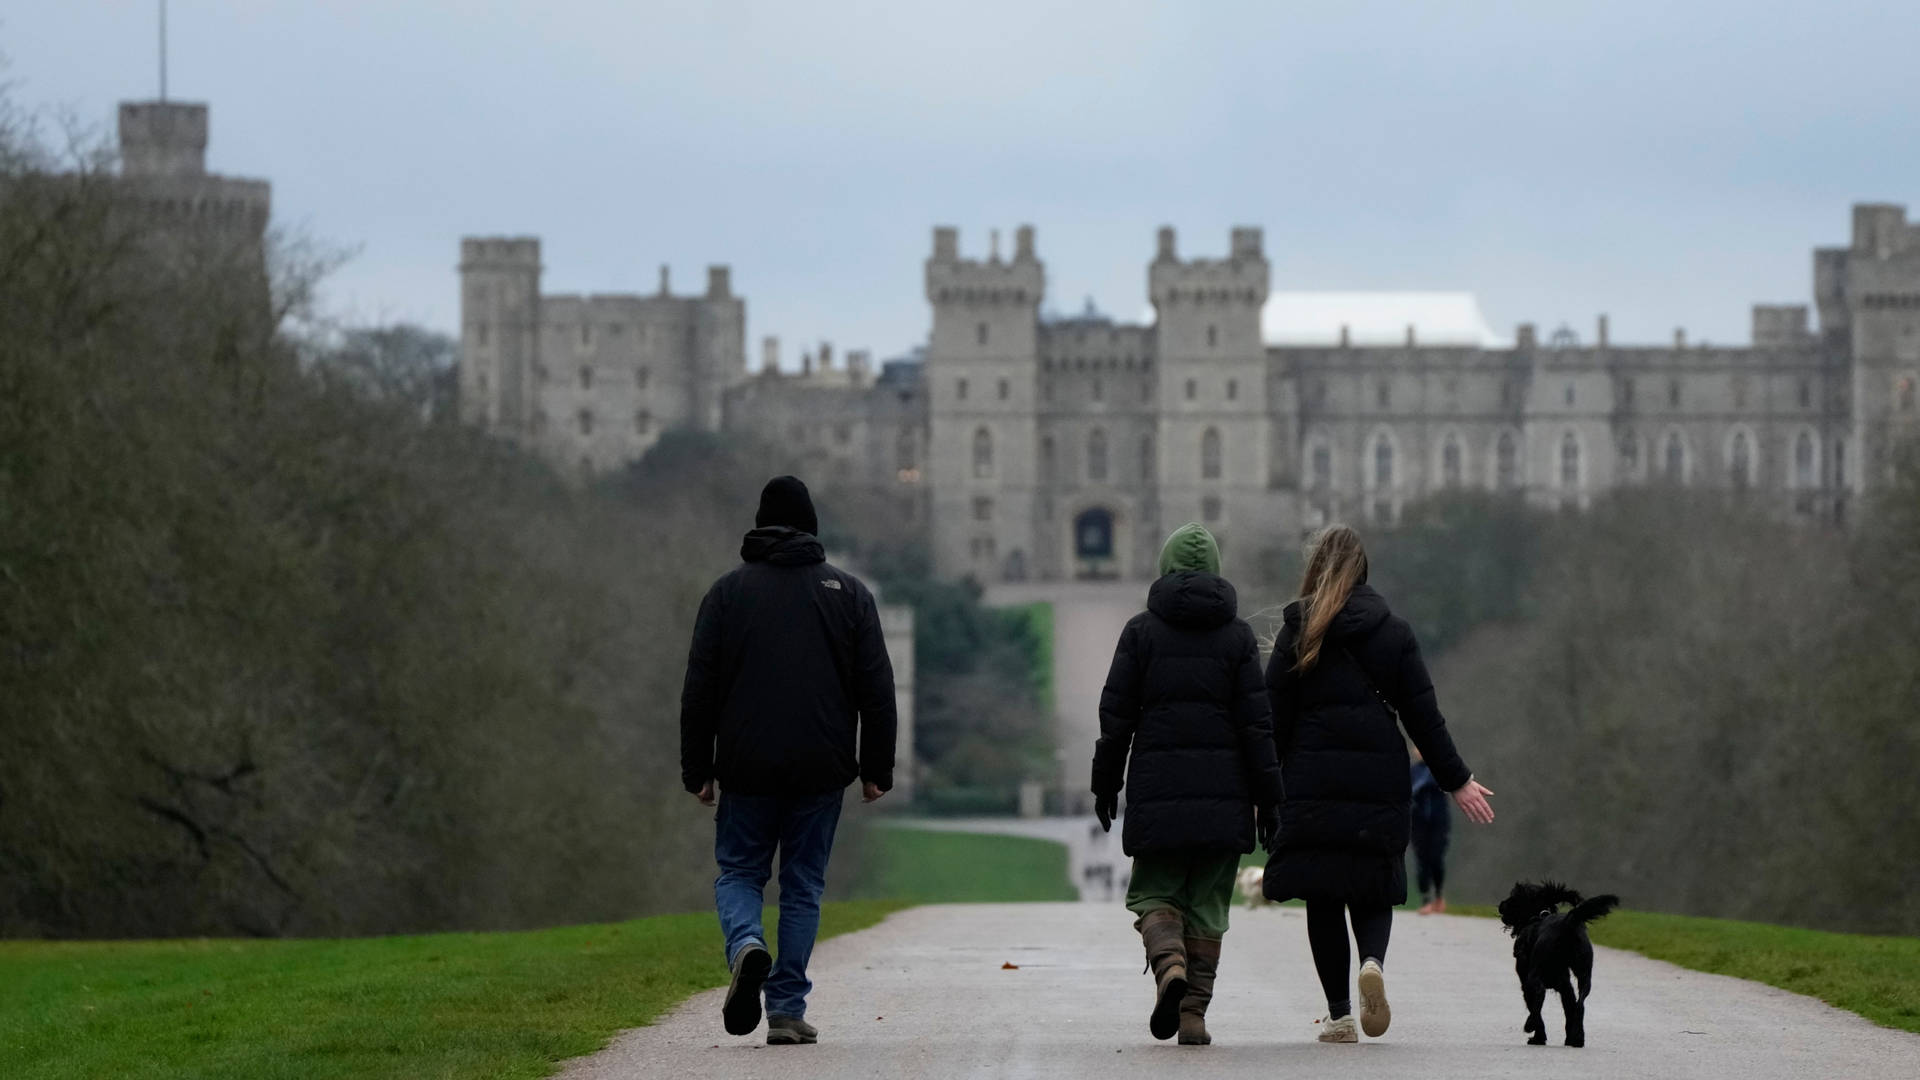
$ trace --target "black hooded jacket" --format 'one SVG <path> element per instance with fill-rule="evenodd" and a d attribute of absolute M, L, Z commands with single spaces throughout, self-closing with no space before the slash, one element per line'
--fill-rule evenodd
<path fill-rule="evenodd" d="M 739 794 L 807 796 L 845 787 L 858 778 L 888 790 L 892 785 L 897 720 L 893 674 L 873 595 L 857 578 L 826 563 L 817 538 L 785 526 L 749 531 L 742 544 L 743 564 L 720 578 L 703 598 L 695 627 L 681 702 L 681 763 L 684 788 L 695 793 L 710 779 Z"/>
<path fill-rule="evenodd" d="M 1279 852 L 1314 851 L 1390 856 L 1398 864 L 1409 839 L 1410 769 L 1401 726 L 1421 753 L 1440 786 L 1450 793 L 1465 785 L 1472 776 L 1454 746 L 1437 704 L 1433 686 L 1409 624 L 1391 613 L 1384 598 L 1363 581 L 1332 620 L 1315 665 L 1304 674 L 1295 670 L 1302 624 L 1299 602 L 1290 603 L 1267 670 L 1266 682 L 1273 713 L 1273 727 L 1285 784 Z M 1313 895 L 1323 883 L 1309 880 L 1285 883 L 1287 895 Z"/>
<path fill-rule="evenodd" d="M 1147 608 L 1123 629 L 1100 702 L 1101 734 L 1094 749 L 1093 788 L 1096 795 L 1118 794 L 1124 783 L 1129 797 L 1123 831 L 1123 850 L 1129 855 L 1167 851 L 1250 852 L 1254 845 L 1254 806 L 1278 803 L 1281 792 L 1267 701 L 1261 683 L 1258 644 L 1248 624 L 1237 617 L 1237 597 L 1230 582 L 1204 571 L 1179 571 L 1160 578 L 1150 588 Z"/>

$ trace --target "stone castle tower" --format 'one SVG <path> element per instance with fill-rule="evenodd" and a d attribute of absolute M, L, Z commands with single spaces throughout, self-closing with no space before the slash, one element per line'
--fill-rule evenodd
<path fill-rule="evenodd" d="M 267 181 L 230 177 L 208 172 L 205 159 L 209 138 L 209 112 L 206 104 L 163 101 L 121 102 L 117 115 L 121 165 L 120 212 L 132 215 L 176 257 L 223 261 L 253 281 L 265 300 L 265 230 L 270 217 L 271 189 Z"/>
<path fill-rule="evenodd" d="M 565 470 L 589 474 L 639 459 L 669 428 L 719 429 L 724 393 L 745 376 L 745 302 L 732 294 L 729 268 L 710 266 L 704 295 L 673 296 L 664 266 L 657 294 L 541 295 L 541 241 L 531 237 L 469 237 L 461 240 L 461 406 L 463 418 L 526 444 Z"/>

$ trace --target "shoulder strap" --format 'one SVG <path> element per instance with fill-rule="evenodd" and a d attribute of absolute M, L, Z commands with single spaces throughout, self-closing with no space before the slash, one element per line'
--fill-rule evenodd
<path fill-rule="evenodd" d="M 1354 665 L 1359 672 L 1363 681 L 1372 694 L 1398 722 L 1398 711 L 1378 688 L 1365 665 L 1358 656 L 1341 644 L 1340 650 Z"/>

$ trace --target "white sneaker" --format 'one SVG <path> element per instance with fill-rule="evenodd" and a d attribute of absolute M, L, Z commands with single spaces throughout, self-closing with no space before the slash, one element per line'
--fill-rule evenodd
<path fill-rule="evenodd" d="M 1360 998 L 1359 1019 L 1360 1028 L 1369 1037 L 1379 1037 L 1387 1031 L 1390 1024 L 1391 1015 L 1385 992 L 1383 971 L 1377 961 L 1368 958 L 1361 966 L 1357 981 Z"/>
<path fill-rule="evenodd" d="M 1349 1014 L 1337 1019 L 1324 1018 L 1319 1022 L 1321 1029 L 1317 1037 L 1318 1041 L 1325 1043 L 1357 1043 L 1359 1040 L 1353 1015 Z"/>

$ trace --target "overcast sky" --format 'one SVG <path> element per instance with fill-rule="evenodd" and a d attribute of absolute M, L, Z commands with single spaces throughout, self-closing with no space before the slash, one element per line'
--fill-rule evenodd
<path fill-rule="evenodd" d="M 679 292 L 703 289 L 707 263 L 727 262 L 748 305 L 749 335 L 781 334 L 791 364 L 802 340 L 897 354 L 927 333 L 920 269 L 936 222 L 961 226 L 963 251 L 985 253 L 988 228 L 1035 224 L 1052 307 L 1138 314 L 1156 226 L 1177 226 L 1182 254 L 1222 254 L 1232 224 L 1264 225 L 1276 290 L 1472 290 L 1495 328 L 1569 321 L 1586 340 L 1597 312 L 1611 313 L 1615 340 L 1664 341 L 1682 324 L 1698 339 L 1746 341 L 1750 302 L 1806 299 L 1812 246 L 1845 242 L 1852 201 L 1920 202 L 1920 91 L 1911 14 L 1889 0 L 1526 0 L 1515 2 L 907 3 L 309 0 L 171 0 L 171 97 L 210 103 L 214 170 L 272 180 L 275 221 L 356 252 L 326 294 L 334 311 L 362 321 L 412 320 L 455 331 L 457 242 L 463 234 L 533 234 L 543 238 L 547 292 L 651 291 L 665 262 Z M 109 134 L 116 101 L 155 95 L 157 67 L 153 0 L 0 0 L 0 44 L 17 104 L 69 110 Z"/>

